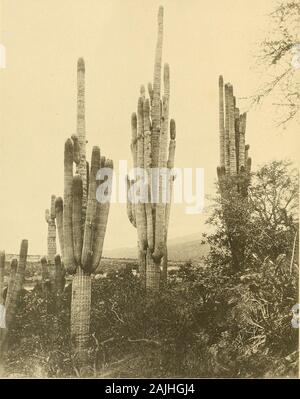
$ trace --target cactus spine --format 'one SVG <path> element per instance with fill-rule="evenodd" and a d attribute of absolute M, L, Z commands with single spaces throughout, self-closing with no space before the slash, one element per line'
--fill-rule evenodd
<path fill-rule="evenodd" d="M 241 269 L 243 262 L 245 243 L 243 234 L 237 223 L 233 223 L 230 219 L 229 209 L 232 205 L 234 201 L 247 201 L 247 197 L 248 187 L 250 183 L 251 159 L 248 155 L 249 145 L 245 145 L 246 117 L 246 113 L 240 114 L 239 108 L 236 107 L 236 101 L 233 91 L 233 87 L 229 82 L 224 85 L 222 75 L 219 78 L 219 128 L 220 150 L 220 165 L 217 169 L 220 190 L 222 198 L 223 210 L 235 269 Z M 224 113 L 224 96 L 225 98 L 225 116 Z M 239 225 L 243 225 L 243 221 L 240 221 Z"/>
<path fill-rule="evenodd" d="M 170 199 L 172 191 L 173 180 L 167 171 L 173 168 L 176 142 L 176 129 L 174 120 L 169 121 L 170 76 L 169 65 L 165 63 L 163 72 L 164 88 L 164 93 L 161 99 L 161 83 L 163 28 L 163 8 L 160 7 L 158 13 L 158 33 L 155 57 L 153 87 L 150 82 L 148 86 L 149 99 L 145 99 L 145 90 L 142 85 L 138 102 L 137 113 L 132 114 L 131 121 L 132 135 L 131 148 L 134 168 L 138 168 L 139 172 L 133 180 L 127 179 L 128 197 L 127 209 L 128 217 L 133 226 L 137 228 L 138 242 L 138 252 L 141 279 L 147 290 L 158 290 L 163 278 L 166 279 L 167 259 L 167 235 L 170 210 Z M 134 185 L 140 181 L 140 185 L 139 198 L 135 197 Z M 161 277 L 161 263 L 164 257 L 164 272 Z M 169 150 L 168 145 L 169 130 L 170 135 Z"/>

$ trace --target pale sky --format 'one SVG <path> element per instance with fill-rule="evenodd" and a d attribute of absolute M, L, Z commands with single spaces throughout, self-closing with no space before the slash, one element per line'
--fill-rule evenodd
<path fill-rule="evenodd" d="M 89 157 L 92 145 L 99 145 L 103 154 L 112 159 L 117 166 L 119 159 L 131 161 L 130 146 L 130 117 L 136 106 L 140 85 L 152 81 L 157 24 L 157 11 L 160 4 L 164 6 L 164 32 L 163 61 L 170 64 L 171 80 L 170 115 L 177 121 L 176 167 L 205 168 L 205 194 L 212 194 L 218 160 L 218 75 L 223 74 L 224 80 L 232 82 L 237 97 L 251 96 L 257 87 L 259 77 L 254 68 L 254 54 L 267 29 L 268 17 L 276 2 L 272 0 L 226 0 L 210 2 L 202 0 L 28 0 L 0 0 L 0 42 L 6 46 L 6 69 L 0 69 L 0 171 L 1 185 L 0 208 L 0 248 L 10 252 L 18 252 L 21 238 L 28 238 L 30 254 L 46 254 L 47 225 L 44 218 L 44 211 L 49 205 L 51 194 L 61 195 L 63 191 L 63 151 L 65 139 L 76 131 L 76 66 L 78 57 L 84 57 L 86 66 L 86 120 Z M 254 166 L 275 158 L 290 158 L 296 162 L 299 152 L 298 131 L 294 122 L 284 132 L 274 127 L 275 110 L 267 103 L 261 109 L 251 109 L 248 115 L 246 136 Z M 126 205 L 112 204 L 104 248 L 109 249 L 136 245 L 137 238 L 136 231 L 127 220 Z M 172 205 L 169 233 L 170 238 L 204 231 L 205 215 L 186 215 L 184 205 Z"/>

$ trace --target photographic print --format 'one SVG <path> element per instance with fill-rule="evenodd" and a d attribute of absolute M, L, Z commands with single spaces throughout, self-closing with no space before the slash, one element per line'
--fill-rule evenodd
<path fill-rule="evenodd" d="M 0 378 L 5 379 L 75 379 L 90 378 L 110 380 L 105 389 L 107 394 L 141 395 L 138 379 L 299 379 L 299 141 L 300 90 L 300 0 L 229 0 L 209 2 L 202 0 L 0 0 Z M 183 395 L 194 394 L 194 386 L 178 383 L 173 390 Z M 151 394 L 168 395 L 170 386 L 153 384 Z M 136 379 L 135 384 L 123 386 L 122 379 Z"/>

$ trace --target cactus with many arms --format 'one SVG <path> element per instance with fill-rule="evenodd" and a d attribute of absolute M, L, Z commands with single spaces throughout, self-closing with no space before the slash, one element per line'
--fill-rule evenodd
<path fill-rule="evenodd" d="M 138 100 L 137 114 L 133 113 L 131 118 L 132 136 L 131 149 L 133 160 L 133 167 L 144 172 L 136 174 L 133 180 L 127 178 L 128 195 L 127 200 L 127 209 L 128 217 L 133 226 L 137 228 L 138 242 L 138 250 L 141 279 L 147 290 L 158 290 L 163 276 L 166 280 L 167 251 L 166 247 L 168 226 L 170 211 L 170 201 L 173 183 L 173 178 L 168 171 L 174 167 L 174 161 L 176 141 L 176 128 L 174 119 L 169 122 L 170 76 L 168 63 L 164 65 L 163 77 L 164 85 L 164 92 L 161 98 L 161 76 L 163 32 L 163 7 L 160 7 L 158 13 L 158 35 L 156 47 L 153 84 L 148 84 L 149 99 L 145 97 L 145 88 L 141 87 L 140 96 Z M 145 195 L 141 198 L 142 187 L 140 189 L 140 198 L 136 198 L 135 185 L 139 180 L 143 183 Z M 161 276 L 161 263 L 164 257 L 164 272 Z M 168 147 L 168 137 L 170 133 L 169 150 Z"/>
<path fill-rule="evenodd" d="M 220 156 L 220 165 L 217 169 L 219 180 L 226 176 L 230 176 L 236 179 L 238 189 L 246 195 L 247 191 L 246 189 L 249 183 L 249 178 L 251 170 L 251 159 L 248 155 L 249 145 L 245 145 L 246 117 L 246 113 L 240 114 L 239 108 L 236 107 L 236 100 L 233 94 L 233 86 L 229 83 L 223 85 L 223 77 L 219 76 L 219 122 Z M 224 111 L 224 96 L 225 98 L 225 114 Z"/>
<path fill-rule="evenodd" d="M 245 144 L 246 119 L 246 113 L 240 114 L 239 108 L 237 108 L 232 85 L 228 83 L 224 85 L 222 75 L 219 78 L 219 125 L 220 165 L 217 170 L 220 191 L 222 199 L 223 211 L 231 250 L 233 259 L 234 268 L 238 270 L 242 268 L 244 255 L 245 243 L 245 239 L 243 231 L 244 226 L 242 220 L 237 221 L 236 218 L 232 218 L 231 214 L 234 206 L 237 213 L 240 208 L 246 209 L 247 195 L 250 182 L 251 164 L 251 159 L 248 154 L 249 146 Z M 238 214 L 243 217 L 243 211 Z M 224 105 L 224 97 L 225 99 L 225 108 Z"/>
<path fill-rule="evenodd" d="M 100 264 L 110 204 L 109 199 L 110 194 L 106 195 L 106 202 L 102 202 L 96 194 L 99 187 L 98 174 L 101 168 L 113 168 L 112 161 L 100 156 L 100 150 L 98 146 L 93 147 L 90 170 L 86 158 L 85 113 L 85 103 L 84 99 L 85 89 L 84 83 L 85 75 L 85 69 L 84 60 L 80 58 L 77 65 L 77 134 L 66 140 L 64 151 L 64 198 L 57 197 L 55 203 L 58 233 L 63 263 L 68 273 L 74 275 L 72 286 L 71 327 L 71 336 L 79 361 L 84 363 L 86 357 L 89 339 L 91 296 L 91 274 L 95 272 Z M 61 269 L 61 261 L 56 256 L 55 263 L 59 275 Z M 74 164 L 76 173 L 72 173 Z"/>

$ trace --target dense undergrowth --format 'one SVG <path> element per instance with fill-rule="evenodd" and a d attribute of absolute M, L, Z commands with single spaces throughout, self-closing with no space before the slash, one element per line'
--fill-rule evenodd
<path fill-rule="evenodd" d="M 297 301 L 297 274 L 291 276 L 284 264 L 278 269 L 276 264 L 267 263 L 256 270 L 233 275 L 225 268 L 200 268 L 188 263 L 171 276 L 167 289 L 158 295 L 145 295 L 139 285 L 138 278 L 125 270 L 104 279 L 94 280 L 92 296 L 91 357 L 91 372 L 93 376 L 137 377 L 240 377 L 296 376 L 298 368 L 298 330 L 292 327 L 292 307 Z M 80 375 L 80 370 L 73 369 L 69 335 L 70 301 L 70 287 L 66 287 L 60 312 L 56 317 L 51 294 L 46 298 L 38 287 L 31 292 L 26 292 L 19 306 L 16 325 L 10 336 L 6 362 L 6 376 L 68 377 Z"/>
<path fill-rule="evenodd" d="M 226 220 L 238 226 L 245 248 L 243 262 L 238 269 L 234 267 L 228 233 L 224 219 L 224 206 L 219 196 L 208 223 L 215 226 L 215 231 L 204 239 L 210 247 L 210 253 L 201 265 L 188 262 L 178 270 L 170 272 L 167 286 L 159 292 L 146 294 L 140 286 L 139 278 L 127 270 L 109 273 L 106 278 L 92 279 L 91 337 L 88 375 L 99 377 L 298 377 L 298 319 L 292 310 L 298 302 L 299 259 L 297 246 L 298 234 L 298 175 L 294 170 L 290 171 L 288 161 L 276 161 L 264 166 L 252 177 L 248 202 L 231 201 L 230 206 L 226 205 Z M 32 292 L 24 292 L 19 305 L 15 325 L 10 333 L 5 361 L 5 375 L 28 377 L 75 377 L 86 375 L 80 370 L 76 369 L 70 345 L 70 323 L 71 285 L 66 287 L 61 298 L 54 300 L 50 287 L 37 285 Z"/>

